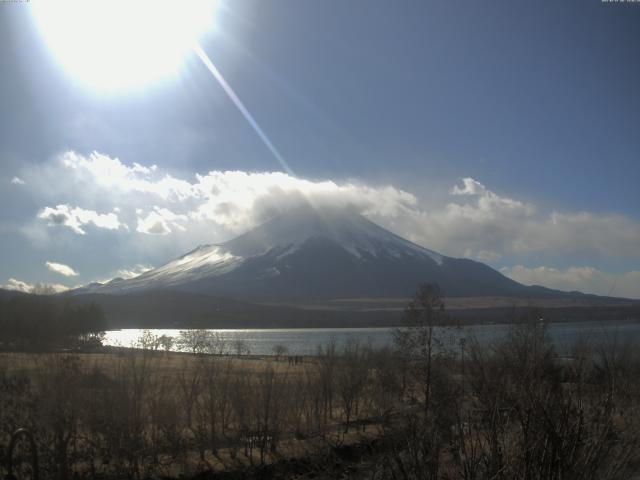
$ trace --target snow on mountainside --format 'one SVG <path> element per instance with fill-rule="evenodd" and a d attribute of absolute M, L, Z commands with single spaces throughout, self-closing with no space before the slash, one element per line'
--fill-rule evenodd
<path fill-rule="evenodd" d="M 483 264 L 471 260 L 446 257 L 404 239 L 353 212 L 323 209 L 302 208 L 279 216 L 223 244 L 201 246 L 175 260 L 132 279 L 115 279 L 105 285 L 81 288 L 76 293 L 96 293 L 115 294 L 164 289 L 261 301 L 306 301 L 310 299 L 364 297 L 409 297 L 420 282 L 438 282 L 449 296 L 483 296 L 492 295 L 515 296 L 551 296 L 562 293 L 538 287 L 525 287 Z"/>
<path fill-rule="evenodd" d="M 229 273 L 250 259 L 277 252 L 276 259 L 282 260 L 298 251 L 311 239 L 324 239 L 342 248 L 356 259 L 362 260 L 385 256 L 398 258 L 407 257 L 429 259 L 438 265 L 442 265 L 443 257 L 439 254 L 419 246 L 388 231 L 358 214 L 331 210 L 316 211 L 309 209 L 300 209 L 289 214 L 277 217 L 232 240 L 222 244 L 201 246 L 175 260 L 132 279 L 115 279 L 104 285 L 88 290 L 103 293 L 123 293 L 129 291 L 172 287 L 206 278 L 219 276 Z M 273 275 L 279 272 L 272 266 L 266 273 Z"/>
<path fill-rule="evenodd" d="M 292 213 L 280 216 L 223 245 L 229 252 L 246 258 L 262 254 L 274 248 L 287 248 L 280 255 L 287 255 L 299 248 L 308 240 L 314 238 L 324 238 L 338 245 L 355 257 L 362 258 L 366 256 L 375 257 L 386 254 L 397 256 L 406 255 L 428 257 L 438 264 L 442 264 L 442 256 L 408 241 L 371 222 L 362 216 L 354 213 L 331 210 L 321 210 L 301 209 Z"/>

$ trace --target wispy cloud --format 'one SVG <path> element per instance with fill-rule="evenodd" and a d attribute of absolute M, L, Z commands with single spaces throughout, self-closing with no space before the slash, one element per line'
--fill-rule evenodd
<path fill-rule="evenodd" d="M 78 276 L 78 272 L 69 266 L 64 264 L 53 262 L 48 261 L 44 263 L 48 269 L 54 272 L 62 275 L 67 277 Z"/>
<path fill-rule="evenodd" d="M 10 183 L 14 185 L 25 185 L 26 182 L 20 178 L 16 176 L 15 176 L 11 179 Z"/>

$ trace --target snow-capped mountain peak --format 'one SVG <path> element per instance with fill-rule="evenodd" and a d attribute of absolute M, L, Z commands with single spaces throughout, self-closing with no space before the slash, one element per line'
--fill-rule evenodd
<path fill-rule="evenodd" d="M 442 263 L 442 255 L 414 244 L 386 230 L 356 213 L 331 209 L 300 208 L 286 214 L 281 215 L 220 246 L 234 255 L 246 258 L 262 254 L 274 248 L 287 248 L 286 253 L 291 253 L 310 239 L 325 239 L 339 246 L 356 257 L 370 256 L 376 257 L 382 254 L 399 255 L 423 255 L 429 257 L 438 264 Z"/>
<path fill-rule="evenodd" d="M 220 244 L 203 245 L 168 263 L 132 279 L 114 281 L 82 290 L 100 293 L 124 293 L 149 290 L 170 289 L 248 299 L 275 301 L 316 298 L 377 297 L 408 297 L 420 282 L 428 281 L 437 282 L 451 295 L 492 295 L 517 293 L 523 287 L 483 264 L 469 260 L 446 257 L 411 242 L 349 210 L 300 208 L 275 217 L 238 237 Z"/>

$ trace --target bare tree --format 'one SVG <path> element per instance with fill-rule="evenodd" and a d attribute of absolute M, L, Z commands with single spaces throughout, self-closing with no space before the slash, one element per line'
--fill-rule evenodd
<path fill-rule="evenodd" d="M 338 394 L 341 401 L 345 420 L 344 432 L 347 433 L 349 429 L 353 413 L 358 413 L 359 398 L 362 394 L 368 379 L 368 372 L 367 359 L 364 350 L 358 341 L 354 339 L 350 339 L 345 346 L 341 358 L 341 362 L 336 374 L 336 381 Z"/>
<path fill-rule="evenodd" d="M 160 346 L 165 352 L 169 352 L 172 348 L 174 345 L 175 341 L 173 337 L 163 334 L 158 338 L 158 342 Z"/>
<path fill-rule="evenodd" d="M 225 344 L 223 339 L 219 333 L 208 330 L 197 329 L 199 330 L 184 330 L 179 332 L 179 335 L 175 343 L 180 350 L 190 352 L 194 354 L 201 354 L 205 353 L 212 354 L 222 354 L 224 351 Z"/>
<path fill-rule="evenodd" d="M 437 335 L 436 328 L 444 324 L 446 320 L 444 299 L 438 284 L 421 284 L 413 299 L 406 308 L 403 317 L 404 326 L 393 331 L 394 341 L 399 352 L 403 355 L 410 357 L 418 361 L 414 364 L 417 369 L 418 382 L 422 384 L 425 413 L 429 410 L 430 404 L 433 360 L 438 348 L 442 344 Z"/>
<path fill-rule="evenodd" d="M 333 418 L 333 403 L 335 392 L 335 374 L 338 361 L 336 347 L 336 340 L 333 338 L 328 341 L 326 345 L 319 345 L 317 357 L 319 363 L 318 374 L 318 382 L 320 386 L 322 394 L 322 409 L 323 413 L 322 424 L 322 428 L 325 429 L 329 418 Z"/>
<path fill-rule="evenodd" d="M 151 330 L 145 329 L 137 340 L 135 345 L 140 348 L 148 350 L 156 351 L 161 347 L 160 337 L 154 334 Z"/>
<path fill-rule="evenodd" d="M 248 355 L 250 353 L 250 349 L 249 346 L 246 341 L 240 339 L 236 339 L 233 343 L 233 347 L 237 356 L 240 356 L 246 354 Z"/>
<path fill-rule="evenodd" d="M 288 348 L 285 346 L 281 344 L 278 344 L 274 345 L 272 350 L 274 354 L 279 359 L 283 356 L 288 352 Z"/>

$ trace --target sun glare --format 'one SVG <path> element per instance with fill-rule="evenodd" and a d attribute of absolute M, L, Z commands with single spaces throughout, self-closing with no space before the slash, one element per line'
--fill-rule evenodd
<path fill-rule="evenodd" d="M 176 73 L 197 40 L 212 24 L 216 0 L 61 0 L 53 1 L 41 0 L 32 2 L 32 10 L 40 30 L 48 45 L 62 67 L 78 81 L 90 88 L 110 91 L 144 86 L 155 80 Z"/>

